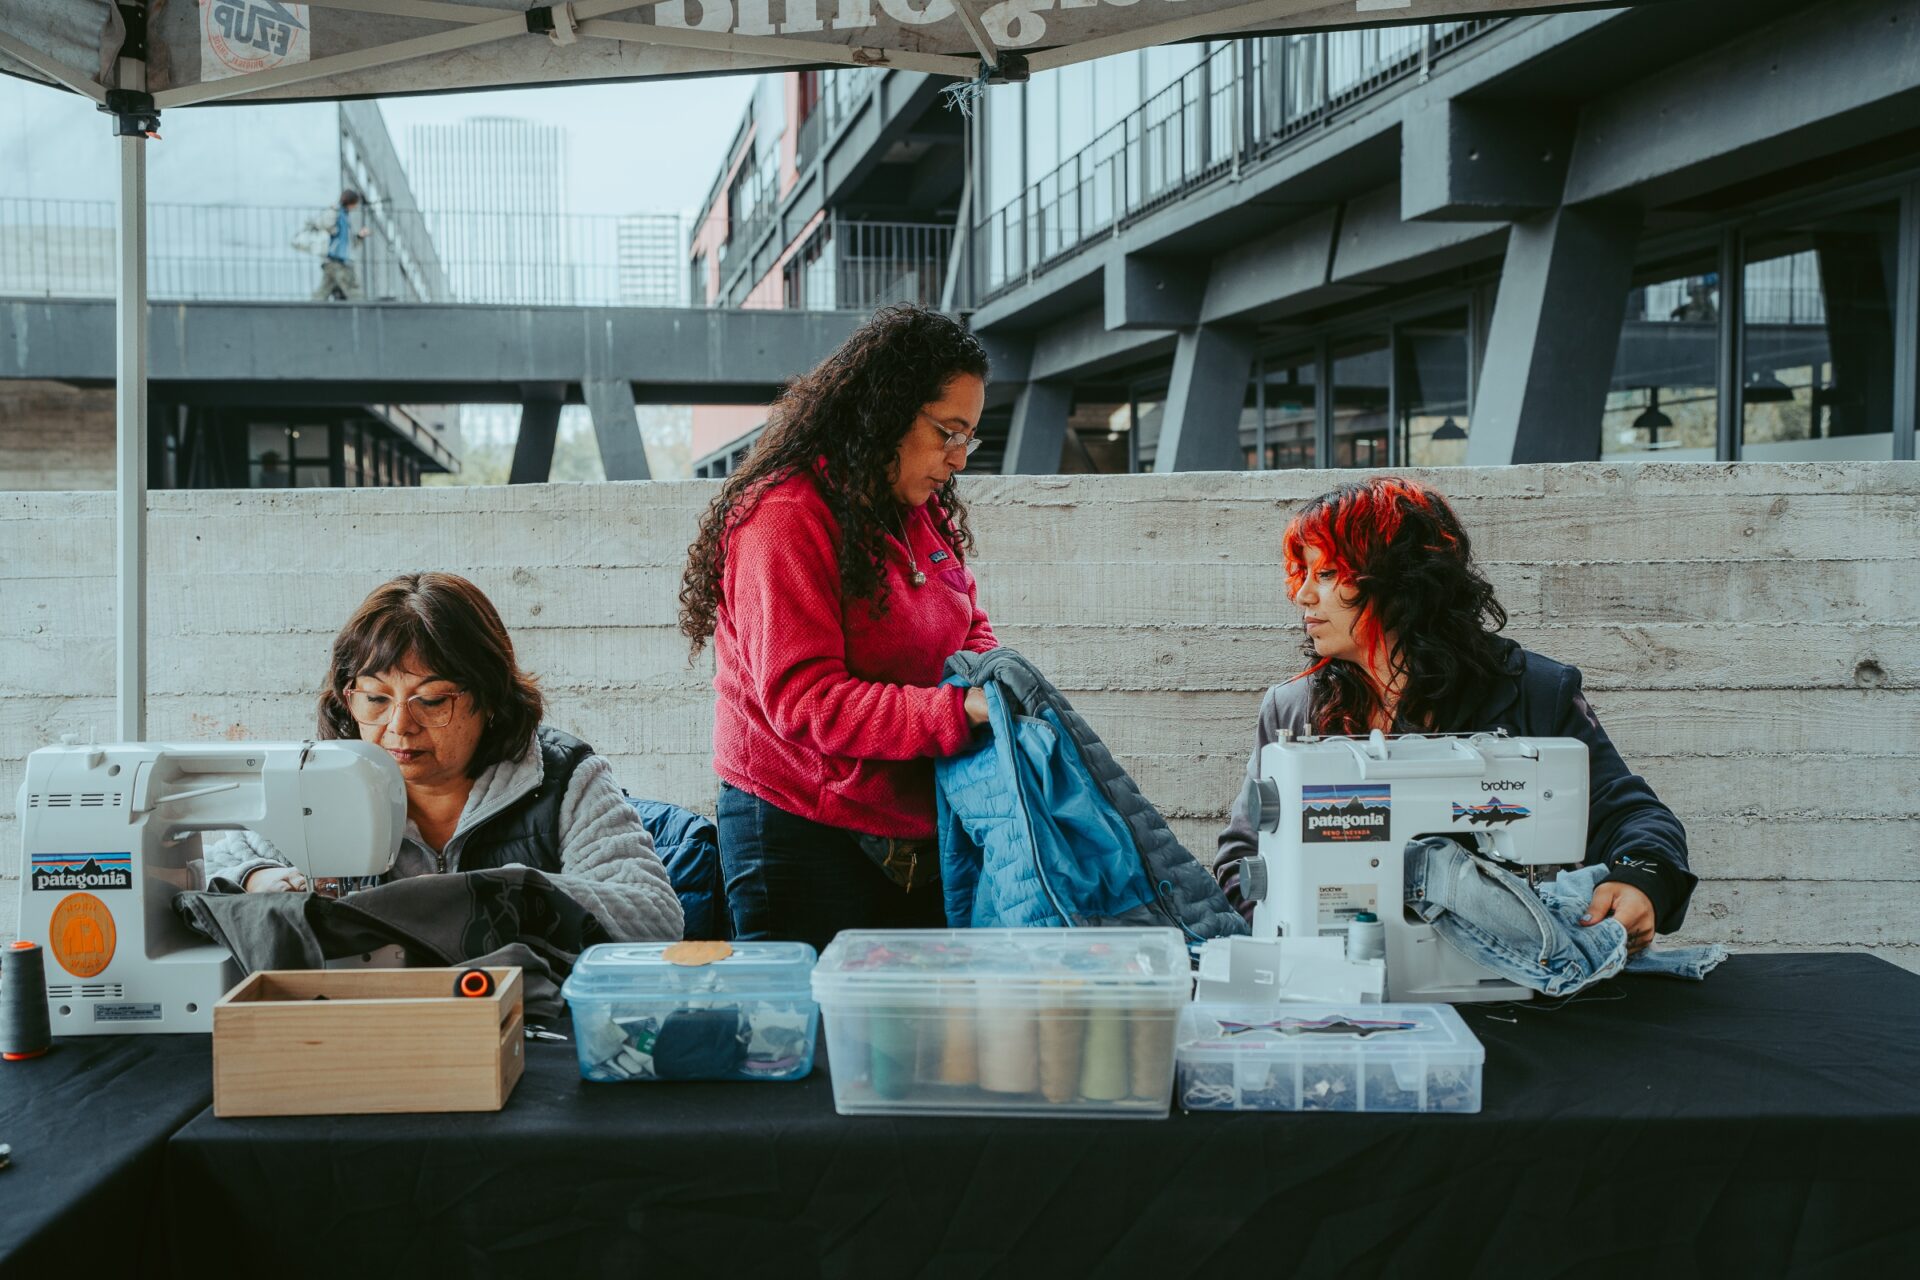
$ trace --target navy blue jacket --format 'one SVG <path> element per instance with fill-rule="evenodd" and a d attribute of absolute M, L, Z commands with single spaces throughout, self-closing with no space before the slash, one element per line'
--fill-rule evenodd
<path fill-rule="evenodd" d="M 1505 677 L 1490 685 L 1467 723 L 1445 727 L 1448 732 L 1489 732 L 1503 730 L 1511 736 L 1578 738 L 1588 746 L 1590 773 L 1588 836 L 1585 865 L 1606 864 L 1606 880 L 1628 883 L 1646 893 L 1654 906 L 1658 933 L 1671 933 L 1682 925 L 1697 877 L 1688 870 L 1686 835 L 1679 819 L 1620 757 L 1583 694 L 1579 669 L 1525 650 L 1505 639 Z M 1297 679 L 1270 690 L 1263 705 L 1251 769 L 1257 766 L 1259 748 L 1278 739 L 1281 728 L 1299 735 L 1310 734 L 1308 681 Z M 1238 800 L 1228 826 L 1219 837 L 1214 870 L 1235 905 L 1250 911 L 1238 893 L 1238 861 L 1257 851 L 1257 838 Z"/>

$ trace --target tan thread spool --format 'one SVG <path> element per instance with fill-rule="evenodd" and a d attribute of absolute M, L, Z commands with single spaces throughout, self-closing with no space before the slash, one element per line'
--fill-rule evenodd
<path fill-rule="evenodd" d="M 1079 1091 L 1086 1028 L 1084 1011 L 1065 1007 L 1042 1009 L 1039 1015 L 1039 1037 L 1041 1092 L 1049 1103 L 1063 1103 L 1072 1100 Z"/>
<path fill-rule="evenodd" d="M 1131 1011 L 1129 1032 L 1132 1097 L 1156 1100 L 1166 1097 L 1174 1050 L 1174 1024 L 1177 1014 L 1166 1010 L 1147 1009 Z"/>
<path fill-rule="evenodd" d="M 940 1084 L 959 1087 L 974 1086 L 979 1080 L 979 1072 L 975 1017 L 975 1010 L 967 1004 L 962 992 L 972 984 L 960 983 L 955 985 L 963 990 L 948 993 L 946 1014 L 942 1034 L 941 1053 L 937 1078 Z"/>

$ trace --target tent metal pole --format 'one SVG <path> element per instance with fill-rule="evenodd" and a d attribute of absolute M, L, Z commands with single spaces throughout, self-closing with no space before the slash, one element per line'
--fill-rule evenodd
<path fill-rule="evenodd" d="M 147 678 L 147 545 L 148 377 L 146 137 L 120 137 L 118 207 L 116 314 L 116 635 L 116 735 L 118 741 L 135 742 L 145 739 Z"/>

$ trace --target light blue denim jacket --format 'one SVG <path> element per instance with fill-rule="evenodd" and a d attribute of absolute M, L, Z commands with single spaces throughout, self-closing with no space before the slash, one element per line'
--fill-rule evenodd
<path fill-rule="evenodd" d="M 1728 956 L 1723 945 L 1648 949 L 1629 957 L 1626 928 L 1611 917 L 1589 927 L 1579 923 L 1608 868 L 1599 864 L 1564 872 L 1536 887 L 1446 837 L 1430 837 L 1408 842 L 1404 859 L 1405 901 L 1451 945 L 1491 971 L 1547 996 L 1564 996 L 1625 970 L 1700 980 Z"/>

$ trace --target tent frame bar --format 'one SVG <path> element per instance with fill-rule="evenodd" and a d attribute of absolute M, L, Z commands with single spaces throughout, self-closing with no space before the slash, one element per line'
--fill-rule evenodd
<path fill-rule="evenodd" d="M 1257 0 L 1253 3 L 1144 27 L 1027 54 L 1030 72 L 1034 74 L 1114 54 L 1199 37 L 1233 38 L 1245 29 L 1266 22 L 1328 7 L 1325 0 Z"/>
<path fill-rule="evenodd" d="M 0 52 L 59 83 L 66 88 L 100 104 L 105 104 L 106 91 L 103 86 L 65 66 L 56 59 L 49 58 L 0 31 Z"/>
<path fill-rule="evenodd" d="M 579 36 L 781 59 L 798 66 L 828 62 L 851 66 L 889 68 L 970 79 L 978 72 L 974 60 L 950 55 L 924 54 L 894 49 L 875 49 L 777 37 L 748 36 L 607 20 L 581 20 L 577 27 Z"/>

